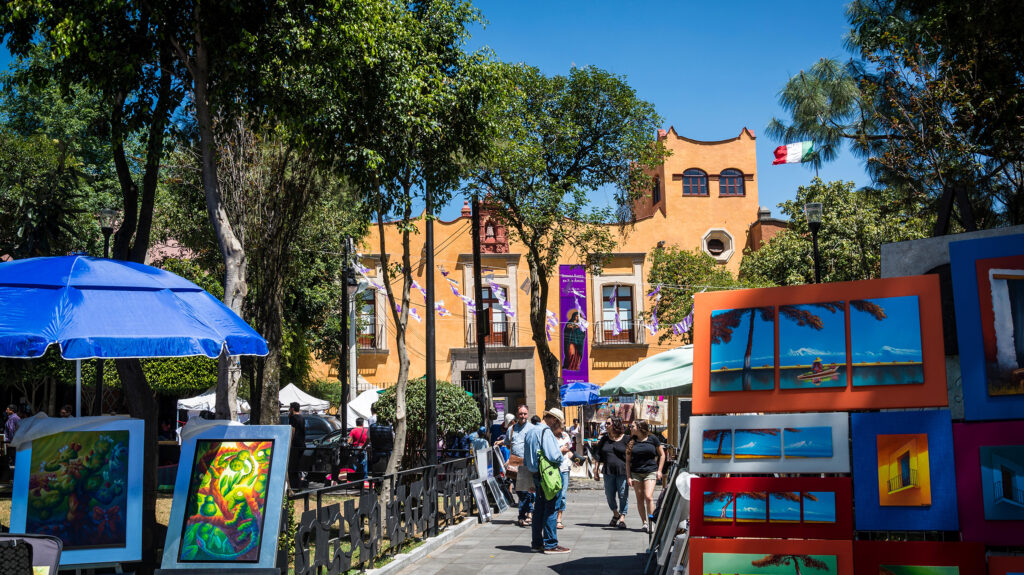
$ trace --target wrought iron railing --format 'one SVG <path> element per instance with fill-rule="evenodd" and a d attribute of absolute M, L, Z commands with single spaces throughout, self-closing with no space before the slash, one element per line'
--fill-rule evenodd
<path fill-rule="evenodd" d="M 385 556 L 397 554 L 408 542 L 434 536 L 472 514 L 474 506 L 470 480 L 475 472 L 474 458 L 466 457 L 383 476 L 299 492 L 291 495 L 290 500 L 303 506 L 294 541 L 294 575 L 335 575 L 353 569 L 368 569 Z M 329 500 L 343 498 L 336 502 Z"/>
<path fill-rule="evenodd" d="M 485 336 L 484 340 L 486 347 L 515 347 L 517 344 L 516 325 L 514 321 L 495 322 L 491 321 L 489 324 L 489 333 Z M 477 326 L 475 320 L 467 326 L 466 335 L 466 347 L 472 347 L 476 346 L 477 336 Z"/>
<path fill-rule="evenodd" d="M 631 319 L 620 319 L 617 328 L 614 320 L 606 320 L 595 322 L 595 326 L 593 338 L 594 344 L 599 345 L 608 345 L 631 344 L 643 343 L 643 336 L 642 331 L 644 327 L 641 323 Z"/>
<path fill-rule="evenodd" d="M 1007 490 L 1003 481 L 1001 480 L 995 482 L 995 497 L 997 501 L 1003 499 L 1011 501 L 1020 505 L 1024 505 L 1024 489 L 1018 488 L 1011 484 Z"/>
<path fill-rule="evenodd" d="M 915 487 L 918 485 L 917 474 L 917 470 L 911 469 L 905 478 L 903 473 L 889 478 L 888 483 L 890 493 L 894 491 L 908 487 Z"/>
<path fill-rule="evenodd" d="M 363 350 L 385 350 L 386 334 L 384 323 L 378 323 L 375 325 L 360 326 L 356 339 L 358 349 Z"/>

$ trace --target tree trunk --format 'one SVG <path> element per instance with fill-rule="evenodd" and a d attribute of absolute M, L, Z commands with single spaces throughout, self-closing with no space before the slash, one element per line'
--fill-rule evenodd
<path fill-rule="evenodd" d="M 399 369 L 395 386 L 396 390 L 396 415 L 393 423 L 395 435 L 393 451 L 389 459 L 385 473 L 392 474 L 398 470 L 405 451 L 407 436 L 407 410 L 406 397 L 409 368 L 409 360 L 406 342 L 406 329 L 409 311 L 411 262 L 409 222 L 412 207 L 407 204 L 403 213 L 402 252 L 402 269 L 403 283 L 401 301 L 401 312 L 397 311 L 392 287 L 386 272 L 388 265 L 384 227 L 385 212 L 378 210 L 378 225 L 382 267 L 386 271 L 383 283 L 387 292 L 388 304 L 395 320 L 395 339 L 399 360 Z M 406 194 L 410 190 L 407 185 Z M 385 501 L 388 495 L 385 491 Z"/>
<path fill-rule="evenodd" d="M 156 519 L 157 455 L 155 447 L 157 443 L 157 406 L 154 393 L 146 379 L 139 359 L 120 359 L 115 361 L 118 374 L 122 382 L 129 414 L 132 418 L 144 420 L 143 510 L 142 525 L 142 564 L 137 573 L 148 573 L 156 563 L 156 547 L 163 544 L 166 529 L 158 527 Z"/>
<path fill-rule="evenodd" d="M 283 265 L 279 258 L 264 258 L 264 265 L 260 273 L 266 276 L 260 284 L 262 288 L 257 299 L 263 312 L 262 331 L 268 345 L 269 352 L 265 359 L 261 381 L 258 391 L 260 398 L 260 424 L 275 424 L 280 408 L 278 395 L 281 382 L 281 351 L 283 344 L 283 301 L 284 297 L 283 274 L 279 273 Z M 269 249 L 273 252 L 273 245 Z"/>
<path fill-rule="evenodd" d="M 530 297 L 530 311 L 531 333 L 540 361 L 544 379 L 545 395 L 544 409 L 548 409 L 559 406 L 559 358 L 551 351 L 546 334 L 546 314 L 549 292 L 548 276 L 545 270 L 540 269 L 539 256 L 530 253 L 527 258 L 530 275 L 531 288 Z"/>
<path fill-rule="evenodd" d="M 750 326 L 748 334 L 748 339 L 744 359 L 744 370 L 742 380 L 742 390 L 747 391 L 752 389 L 751 380 L 752 379 L 751 364 L 752 346 L 754 333 L 754 326 L 757 310 L 751 308 Z"/>

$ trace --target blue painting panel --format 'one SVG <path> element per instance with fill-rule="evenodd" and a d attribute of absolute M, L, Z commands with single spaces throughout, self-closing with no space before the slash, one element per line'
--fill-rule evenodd
<path fill-rule="evenodd" d="M 833 454 L 832 437 L 832 428 L 823 426 L 817 427 L 796 427 L 783 429 L 784 441 L 784 452 L 787 459 L 800 458 L 832 458 Z"/>
<path fill-rule="evenodd" d="M 908 530 L 958 531 L 959 527 L 952 436 L 952 420 L 948 409 L 934 410 L 851 414 L 851 427 L 853 454 L 853 482 L 855 506 L 855 529 L 868 531 L 879 530 L 893 531 Z M 878 435 L 926 434 L 931 486 L 931 504 L 920 506 L 880 506 L 878 483 Z"/>
<path fill-rule="evenodd" d="M 767 493 L 741 493 L 736 494 L 736 510 L 737 522 L 757 522 L 764 523 L 767 519 Z"/>
<path fill-rule="evenodd" d="M 703 510 L 704 521 L 725 522 L 732 523 L 734 516 L 734 499 L 733 494 L 729 493 L 706 493 Z"/>
<path fill-rule="evenodd" d="M 896 297 L 867 299 L 850 301 L 852 375 L 854 387 L 881 385 L 924 384 L 923 353 L 918 296 L 902 296 Z"/>
<path fill-rule="evenodd" d="M 711 392 L 773 390 L 775 385 L 774 326 L 774 307 L 720 310 L 712 312 L 712 332 L 710 388 Z"/>
<path fill-rule="evenodd" d="M 846 352 L 845 304 L 841 301 L 810 304 L 787 305 L 779 307 L 779 357 L 781 389 L 810 389 L 847 386 L 846 366 L 847 361 Z"/>
<path fill-rule="evenodd" d="M 736 459 L 776 459 L 781 457 L 781 446 L 780 429 L 735 429 L 735 440 L 734 455 Z"/>
<path fill-rule="evenodd" d="M 985 353 L 985 331 L 994 331 L 993 325 L 983 330 L 982 317 L 982 304 L 991 307 L 995 304 L 992 284 L 984 293 L 979 287 L 978 269 L 985 261 L 1024 255 L 1024 233 L 1006 236 L 951 242 L 949 247 L 965 413 L 965 420 L 987 420 L 1019 418 L 1024 411 L 1024 394 L 992 394 L 989 388 L 989 368 Z M 996 313 L 996 321 L 1012 322 L 1013 329 L 1017 329 L 1019 314 L 1013 313 L 1017 306 L 1011 306 L 1007 313 Z"/>
<path fill-rule="evenodd" d="M 804 521 L 810 523 L 835 523 L 836 519 L 836 499 L 835 492 L 805 492 L 802 497 L 803 507 Z"/>
<path fill-rule="evenodd" d="M 781 492 L 769 494 L 769 521 L 776 523 L 799 523 L 801 520 L 801 515 L 800 494 L 795 492 Z"/>

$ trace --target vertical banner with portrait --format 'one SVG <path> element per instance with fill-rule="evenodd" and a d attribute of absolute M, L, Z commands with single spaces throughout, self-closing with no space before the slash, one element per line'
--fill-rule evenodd
<path fill-rule="evenodd" d="M 574 265 L 559 265 L 559 290 L 561 333 L 561 361 L 563 385 L 588 381 L 587 319 L 586 274 L 585 267 Z"/>

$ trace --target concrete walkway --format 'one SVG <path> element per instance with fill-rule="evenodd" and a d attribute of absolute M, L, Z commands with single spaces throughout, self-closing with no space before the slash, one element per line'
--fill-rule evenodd
<path fill-rule="evenodd" d="M 400 575 L 451 575 L 524 574 L 591 575 L 606 574 L 623 575 L 641 572 L 649 537 L 639 530 L 640 519 L 634 507 L 635 502 L 631 493 L 630 514 L 625 521 L 630 529 L 622 530 L 607 527 L 612 516 L 602 490 L 587 489 L 569 492 L 566 513 L 563 521 L 565 528 L 559 531 L 559 544 L 573 549 L 569 554 L 553 555 L 531 552 L 531 527 L 521 528 L 515 525 L 516 511 L 512 509 L 495 517 L 493 522 L 476 526 L 457 539 L 401 571 Z"/>

